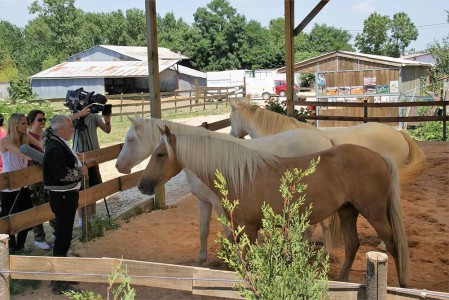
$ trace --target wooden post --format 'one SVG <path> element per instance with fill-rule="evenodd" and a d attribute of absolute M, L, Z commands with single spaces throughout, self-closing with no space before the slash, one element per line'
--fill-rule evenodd
<path fill-rule="evenodd" d="M 194 81 L 195 87 L 195 104 L 198 104 L 200 95 L 199 96 L 199 91 L 198 80 L 197 77 Z"/>
<path fill-rule="evenodd" d="M 143 92 L 141 92 L 141 106 L 142 108 L 141 117 L 144 118 L 144 99 Z"/>
<path fill-rule="evenodd" d="M 5 234 L 0 234 L 0 270 L 10 272 L 9 255 L 9 235 Z M 11 276 L 10 273 L 2 273 L 0 280 L 0 299 L 9 300 L 10 298 L 9 288 L 10 286 L 10 280 Z"/>
<path fill-rule="evenodd" d="M 365 118 L 368 117 L 368 108 L 366 105 L 364 108 L 364 116 Z M 368 99 L 365 99 L 363 100 L 365 104 L 366 103 L 368 102 Z M 367 121 L 364 121 L 364 123 L 367 123 Z"/>
<path fill-rule="evenodd" d="M 292 117 L 294 113 L 293 101 L 294 95 L 294 45 L 293 34 L 294 26 L 293 28 L 294 20 L 294 0 L 284 0 L 285 20 L 285 39 L 286 61 L 286 66 L 287 102 L 287 115 Z"/>
<path fill-rule="evenodd" d="M 443 120 L 443 134 L 442 138 L 444 142 L 445 141 L 447 140 L 447 124 L 446 120 Z M 446 105 L 443 105 L 442 110 L 443 108 L 443 116 L 446 117 L 447 115 L 447 109 Z"/>
<path fill-rule="evenodd" d="M 160 92 L 158 54 L 157 34 L 156 1 L 154 0 L 145 0 L 146 22 L 146 26 L 147 40 L 149 80 L 150 104 L 151 118 L 161 118 L 161 101 Z M 155 208 L 161 208 L 165 207 L 165 186 L 161 185 L 160 187 L 156 188 L 154 197 L 155 201 Z"/>
<path fill-rule="evenodd" d="M 384 253 L 373 251 L 371 251 L 366 254 L 367 260 L 366 286 L 366 295 L 368 300 L 387 300 L 387 276 L 388 256 Z"/>
<path fill-rule="evenodd" d="M 121 93 L 120 100 L 120 121 L 123 122 L 123 118 L 122 114 L 123 110 L 123 93 Z"/>

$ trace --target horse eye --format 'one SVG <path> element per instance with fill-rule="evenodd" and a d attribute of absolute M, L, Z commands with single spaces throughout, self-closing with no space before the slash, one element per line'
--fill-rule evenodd
<path fill-rule="evenodd" d="M 157 157 L 162 157 L 166 156 L 166 153 L 159 153 L 158 152 Z"/>

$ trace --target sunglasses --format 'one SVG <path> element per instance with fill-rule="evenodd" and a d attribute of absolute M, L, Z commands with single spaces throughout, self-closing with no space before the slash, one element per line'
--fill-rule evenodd
<path fill-rule="evenodd" d="M 48 120 L 45 118 L 38 118 L 37 121 L 40 122 L 44 122 L 42 121 L 46 122 Z"/>

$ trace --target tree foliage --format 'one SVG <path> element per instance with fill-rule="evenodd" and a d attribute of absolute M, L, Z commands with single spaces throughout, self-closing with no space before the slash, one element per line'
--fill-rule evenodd
<path fill-rule="evenodd" d="M 362 53 L 384 55 L 394 57 L 399 57 L 404 51 L 411 41 L 415 41 L 418 37 L 418 31 L 415 25 L 411 21 L 407 14 L 402 12 L 394 14 L 392 19 L 387 16 L 381 15 L 375 12 L 370 15 L 364 22 L 363 32 L 355 36 L 355 45 Z"/>

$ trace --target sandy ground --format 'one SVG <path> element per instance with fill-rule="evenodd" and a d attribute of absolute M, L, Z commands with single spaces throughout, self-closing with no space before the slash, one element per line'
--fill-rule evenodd
<path fill-rule="evenodd" d="M 439 142 L 420 143 L 428 158 L 426 171 L 416 182 L 402 187 L 402 200 L 405 224 L 411 255 L 411 283 L 413 288 L 445 292 L 449 292 L 449 204 L 448 200 L 449 188 L 449 143 Z M 74 252 L 83 257 L 122 257 L 129 259 L 187 265 L 192 265 L 198 253 L 199 243 L 199 225 L 197 199 L 190 194 L 179 197 L 187 191 L 168 194 L 167 203 L 177 203 L 177 208 L 160 211 L 156 211 L 138 216 L 123 224 L 119 230 L 108 232 L 105 237 L 75 247 Z M 349 278 L 351 282 L 363 283 L 366 269 L 366 252 L 375 250 L 380 240 L 365 219 L 359 218 L 358 228 L 361 245 Z M 194 296 L 186 292 L 160 289 L 137 287 L 137 299 L 210 299 L 205 297 Z M 214 242 L 217 232 L 223 229 L 214 216 L 211 222 L 211 233 L 209 237 L 208 252 L 209 259 L 205 267 L 223 269 L 227 268 L 216 257 L 217 246 Z M 44 281 L 40 289 L 20 296 L 13 296 L 12 299 L 66 299 L 62 296 L 56 296 L 51 293 L 48 282 Z M 335 247 L 333 253 L 335 258 L 331 264 L 329 279 L 336 279 L 343 259 L 343 247 Z M 388 286 L 398 286 L 397 276 L 391 256 L 389 256 L 388 279 Z M 85 290 L 92 290 L 105 296 L 106 285 L 82 283 L 76 287 Z"/>

